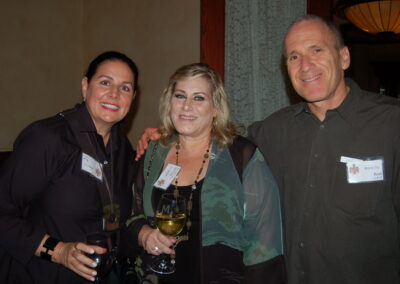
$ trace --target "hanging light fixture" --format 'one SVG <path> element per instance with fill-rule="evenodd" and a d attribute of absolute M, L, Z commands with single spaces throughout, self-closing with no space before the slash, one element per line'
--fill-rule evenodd
<path fill-rule="evenodd" d="M 400 34 L 400 0 L 363 0 L 338 0 L 336 6 L 337 14 L 343 17 L 345 16 L 349 21 L 362 30 L 368 33 L 375 34 Z"/>

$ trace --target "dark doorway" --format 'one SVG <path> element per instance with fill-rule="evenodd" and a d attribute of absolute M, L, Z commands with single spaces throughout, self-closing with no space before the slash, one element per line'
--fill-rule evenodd
<path fill-rule="evenodd" d="M 371 91 L 398 98 L 400 98 L 400 39 L 399 35 L 384 36 L 367 34 L 350 24 L 341 24 L 340 28 L 344 37 L 346 45 L 350 48 L 351 62 L 350 68 L 346 71 L 346 75 L 356 81 L 362 89 Z"/>

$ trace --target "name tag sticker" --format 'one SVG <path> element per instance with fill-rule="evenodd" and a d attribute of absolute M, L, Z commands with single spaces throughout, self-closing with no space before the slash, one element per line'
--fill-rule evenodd
<path fill-rule="evenodd" d="M 102 181 L 102 165 L 96 160 L 89 155 L 85 153 L 82 153 L 82 158 L 81 169 L 86 172 L 87 172 L 93 176 L 101 181 Z"/>
<path fill-rule="evenodd" d="M 350 158 L 352 157 L 341 156 L 340 162 L 345 163 L 354 162 L 358 162 L 363 161 L 362 159 Z"/>
<path fill-rule="evenodd" d="M 181 167 L 170 163 L 169 162 L 155 183 L 154 186 L 161 189 L 165 190 L 168 188 L 179 172 L 181 168 Z"/>
<path fill-rule="evenodd" d="M 347 174 L 347 178 L 349 183 L 363 183 L 380 181 L 384 181 L 384 163 L 382 157 L 381 159 L 367 160 L 357 160 L 347 161 L 346 164 Z"/>

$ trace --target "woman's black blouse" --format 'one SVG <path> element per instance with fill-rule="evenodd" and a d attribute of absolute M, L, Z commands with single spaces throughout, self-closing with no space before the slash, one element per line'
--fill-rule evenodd
<path fill-rule="evenodd" d="M 103 164 L 105 174 L 109 180 L 113 177 L 113 188 L 121 207 L 121 221 L 124 222 L 131 212 L 132 198 L 132 185 L 135 175 L 134 151 L 125 135 L 115 125 L 112 130 L 110 144 L 105 148 L 101 137 L 97 132 L 85 105 L 81 104 L 69 111 L 34 123 L 24 129 L 15 142 L 13 153 L 0 170 L 0 283 L 87 283 L 84 279 L 61 265 L 46 261 L 33 255 L 46 233 L 65 242 L 85 241 L 86 233 L 102 230 L 102 205 L 99 189 L 102 185 L 97 179 L 82 170 L 82 153 L 88 154 Z M 82 145 L 81 141 L 90 141 L 91 142 Z"/>

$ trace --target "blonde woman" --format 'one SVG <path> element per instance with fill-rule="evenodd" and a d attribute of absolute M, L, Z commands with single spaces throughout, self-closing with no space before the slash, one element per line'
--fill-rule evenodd
<path fill-rule="evenodd" d="M 210 67 L 204 64 L 191 64 L 179 68 L 171 77 L 167 87 L 161 97 L 159 110 L 161 122 L 160 129 L 161 141 L 151 143 L 142 161 L 135 192 L 136 204 L 129 228 L 132 238 L 132 245 L 142 248 L 145 252 L 137 263 L 144 261 L 145 265 L 137 269 L 140 278 L 149 278 L 148 263 L 149 255 L 172 254 L 176 255 L 176 268 L 174 273 L 167 275 L 155 275 L 159 283 L 284 283 L 285 277 L 282 250 L 282 241 L 281 220 L 278 189 L 271 173 L 262 155 L 252 143 L 239 135 L 235 125 L 229 121 L 229 111 L 226 94 L 220 78 Z M 187 211 L 187 222 L 183 234 L 188 236 L 188 240 L 180 241 L 173 251 L 172 247 L 176 242 L 176 237 L 167 237 L 153 227 L 149 221 L 154 214 L 160 196 L 167 191 L 184 197 L 192 204 Z M 161 173 L 170 164 L 180 167 L 179 173 L 175 175 L 165 190 L 154 186 Z"/>

